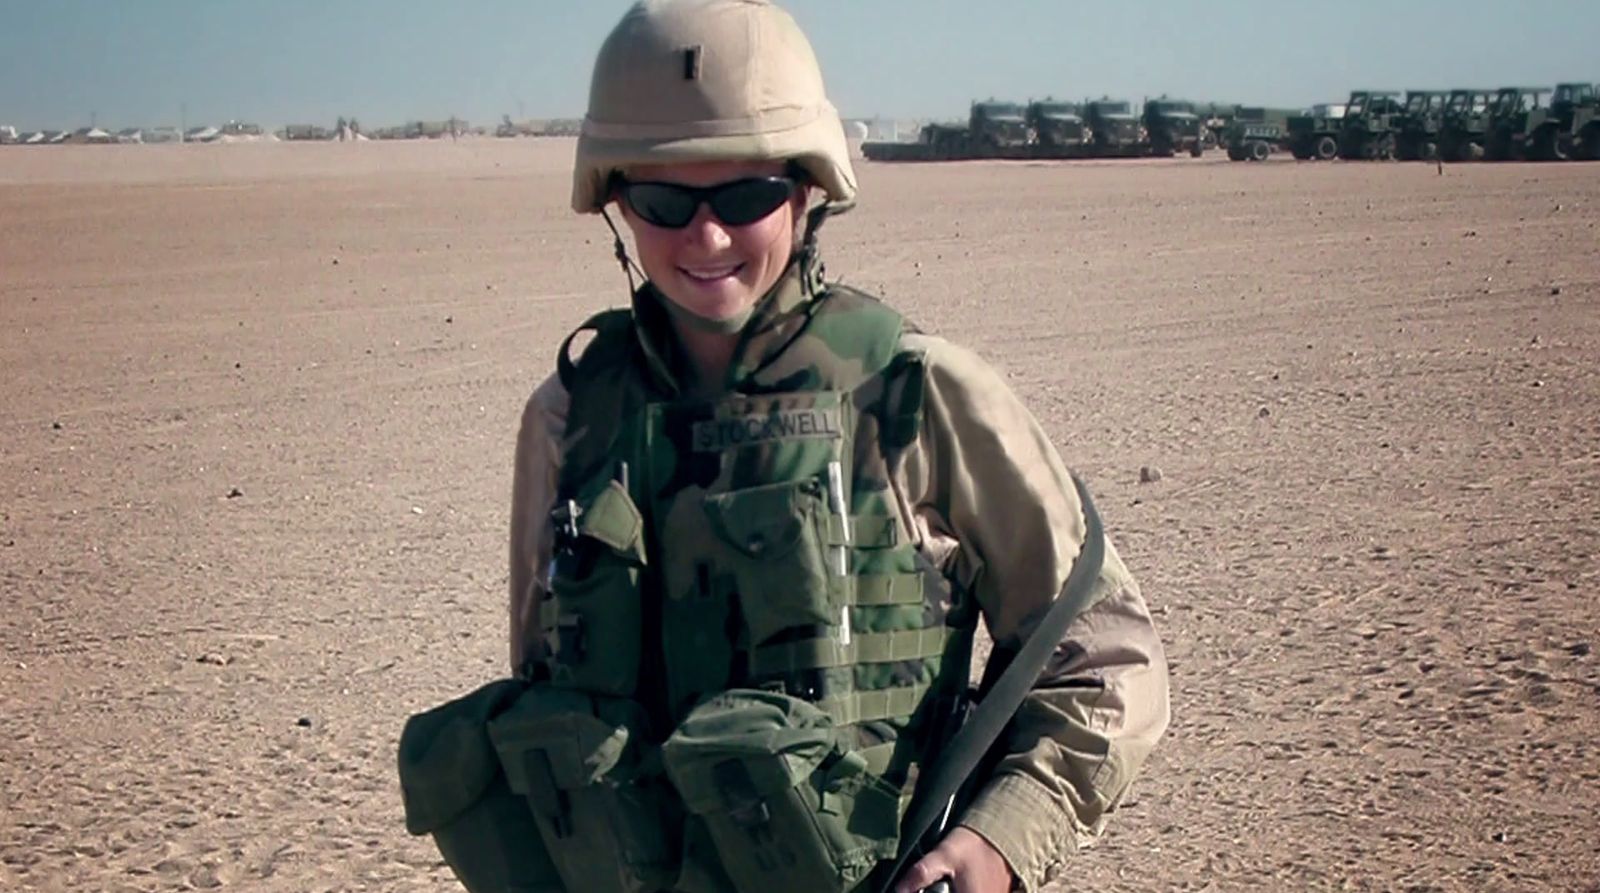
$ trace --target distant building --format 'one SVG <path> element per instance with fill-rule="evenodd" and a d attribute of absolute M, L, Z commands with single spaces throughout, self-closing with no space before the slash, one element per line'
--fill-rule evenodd
<path fill-rule="evenodd" d="M 230 120 L 221 127 L 220 131 L 222 135 L 231 136 L 263 136 L 263 128 L 258 124 Z"/>
<path fill-rule="evenodd" d="M 6 125 L 0 127 L 0 144 L 12 144 L 18 142 L 18 133 L 14 126 Z"/>
<path fill-rule="evenodd" d="M 139 128 L 135 127 L 130 127 L 117 132 L 115 138 L 118 143 L 128 144 L 143 143 L 144 139 L 143 131 Z"/>
<path fill-rule="evenodd" d="M 222 131 L 214 126 L 199 126 L 184 132 L 184 142 L 213 142 L 220 136 Z"/>
<path fill-rule="evenodd" d="M 66 142 L 73 134 L 69 131 L 46 130 L 42 132 L 44 136 L 43 142 L 46 144 L 60 144 Z"/>
<path fill-rule="evenodd" d="M 149 144 L 156 143 L 172 143 L 180 141 L 181 135 L 176 127 L 167 126 L 152 128 L 142 131 L 142 142 Z"/>

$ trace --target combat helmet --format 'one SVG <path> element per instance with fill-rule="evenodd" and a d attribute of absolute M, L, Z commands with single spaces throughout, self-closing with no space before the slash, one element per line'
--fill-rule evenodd
<path fill-rule="evenodd" d="M 782 160 L 797 164 L 824 193 L 834 213 L 851 205 L 857 190 L 841 120 L 826 95 L 815 52 L 791 15 L 768 0 L 642 0 L 629 9 L 599 50 L 592 78 L 589 101 L 576 150 L 572 204 L 577 213 L 600 213 L 608 200 L 612 177 L 629 165 L 728 160 Z"/>

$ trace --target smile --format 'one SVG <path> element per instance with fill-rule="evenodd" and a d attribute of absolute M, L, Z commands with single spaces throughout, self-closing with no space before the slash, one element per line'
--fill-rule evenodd
<path fill-rule="evenodd" d="M 687 277 L 697 281 L 706 282 L 713 282 L 734 276 L 743 268 L 743 264 L 734 264 L 725 266 L 692 268 L 679 267 L 680 272 Z"/>

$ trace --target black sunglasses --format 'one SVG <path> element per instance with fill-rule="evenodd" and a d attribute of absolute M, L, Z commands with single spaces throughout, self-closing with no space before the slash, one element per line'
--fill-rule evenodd
<path fill-rule="evenodd" d="M 785 176 L 740 179 L 706 187 L 695 187 L 672 183 L 622 181 L 619 186 L 621 197 L 640 218 L 655 226 L 674 229 L 686 227 L 693 219 L 702 203 L 709 205 L 713 214 L 723 223 L 730 226 L 745 226 L 766 217 L 789 200 L 797 186 L 796 179 Z"/>

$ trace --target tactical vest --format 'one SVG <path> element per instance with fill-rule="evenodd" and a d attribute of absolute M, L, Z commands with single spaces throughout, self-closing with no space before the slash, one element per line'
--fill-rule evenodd
<path fill-rule="evenodd" d="M 627 893 L 842 893 L 876 884 L 899 844 L 899 825 L 915 786 L 917 764 L 949 731 L 950 713 L 965 689 L 976 613 L 917 547 L 889 486 L 891 468 L 919 432 L 924 377 L 921 355 L 901 348 L 902 317 L 869 296 L 838 286 L 815 291 L 792 272 L 760 308 L 735 356 L 728 394 L 708 401 L 682 396 L 672 375 L 671 343 L 649 337 L 667 325 L 646 286 L 630 310 L 603 312 L 579 329 L 595 335 L 576 362 L 563 344 L 559 371 L 572 400 L 554 514 L 555 548 L 541 615 L 548 655 L 526 675 L 541 680 L 486 724 L 511 792 L 525 799 L 557 878 L 523 878 L 515 889 Z"/>

